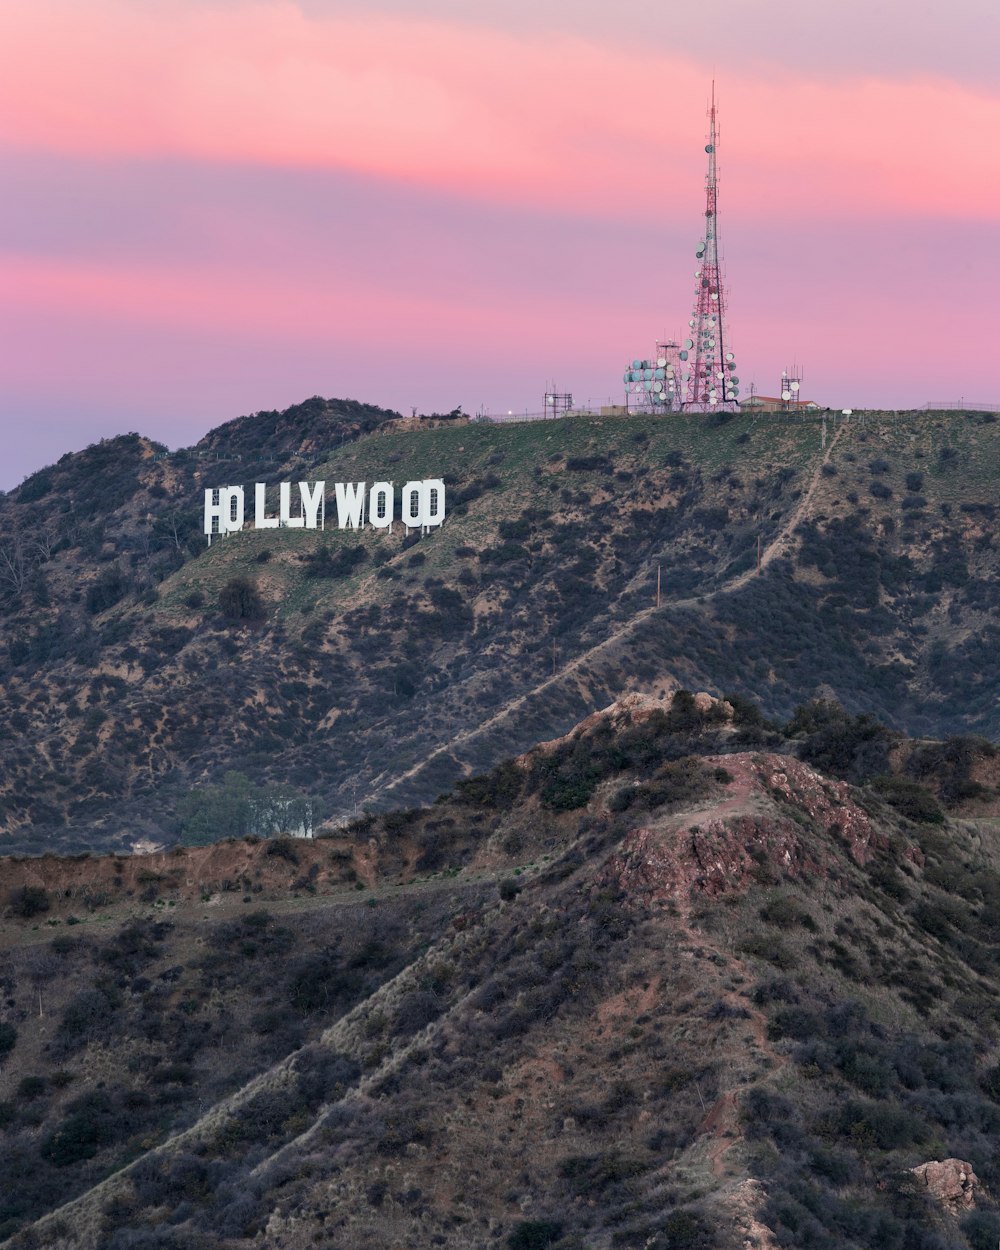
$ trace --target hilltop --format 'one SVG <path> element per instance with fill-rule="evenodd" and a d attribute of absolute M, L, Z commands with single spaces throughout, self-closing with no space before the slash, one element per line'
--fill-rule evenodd
<path fill-rule="evenodd" d="M 740 1249 L 811 1245 L 827 1250 L 983 1250 L 1000 1237 L 996 1135 L 1000 1127 L 997 915 L 1000 901 L 996 750 L 898 741 L 882 727 L 819 702 L 799 710 L 792 742 L 750 707 L 682 693 L 665 700 L 633 695 L 421 809 L 368 816 L 330 838 L 234 841 L 162 855 L 17 861 L 1 935 L 7 952 L 0 1080 L 0 1234 L 12 1250 L 192 1250 L 384 1245 L 482 1250 Z M 954 817 L 976 793 L 980 818 Z M 878 767 L 871 786 L 843 779 Z"/>
<path fill-rule="evenodd" d="M 426 802 L 455 781 L 559 733 L 630 688 L 661 695 L 683 686 L 752 699 L 780 719 L 818 692 L 911 736 L 1000 733 L 996 675 L 998 558 L 993 536 L 1000 429 L 991 414 L 856 414 L 852 419 L 587 417 L 500 427 L 451 418 L 416 422 L 357 403 L 316 399 L 291 410 L 230 421 L 187 452 L 172 454 L 132 435 L 63 458 L 0 500 L 4 550 L 13 556 L 3 597 L 0 816 L 6 850 L 118 848 L 198 839 L 212 819 L 221 834 L 236 791 L 311 807 L 317 822 L 337 823 L 363 810 Z M 402 531 L 247 531 L 206 548 L 199 527 L 205 486 L 282 480 L 402 480 L 441 475 L 447 480 L 449 518 L 441 529 L 419 539 Z M 253 583 L 250 599 L 223 595 L 234 581 Z M 662 607 L 654 608 L 657 568 L 661 569 Z"/>

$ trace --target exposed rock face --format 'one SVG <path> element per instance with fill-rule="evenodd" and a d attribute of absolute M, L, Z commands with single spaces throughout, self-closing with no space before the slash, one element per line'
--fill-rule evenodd
<path fill-rule="evenodd" d="M 868 815 L 852 798 L 850 785 L 846 782 L 824 777 L 803 762 L 783 756 L 765 755 L 753 757 L 752 766 L 757 783 L 766 786 L 772 795 L 798 807 L 814 824 L 817 829 L 821 828 L 847 842 L 851 856 L 859 864 L 866 864 L 872 857 L 871 845 L 875 837 Z"/>
<path fill-rule="evenodd" d="M 797 832 L 761 818 L 741 816 L 726 821 L 714 820 L 690 829 L 643 826 L 628 833 L 623 841 L 622 852 L 612 861 L 611 874 L 630 897 L 682 902 L 694 891 L 712 896 L 749 887 L 760 858 L 781 863 L 785 871 L 796 876 L 808 869 L 815 876 L 826 875 L 820 864 L 805 857 Z"/>
<path fill-rule="evenodd" d="M 742 1250 L 778 1250 L 778 1246 L 770 1229 L 759 1221 L 756 1214 L 766 1201 L 766 1191 L 758 1180 L 748 1179 L 739 1183 L 732 1192 L 727 1204 L 733 1215 L 735 1227 L 743 1237 L 740 1243 Z"/>
<path fill-rule="evenodd" d="M 605 707 L 590 714 L 581 721 L 566 735 L 539 744 L 541 750 L 551 749 L 565 741 L 567 737 L 588 733 L 605 722 L 609 722 L 614 729 L 620 730 L 634 724 L 640 724 L 656 713 L 669 712 L 675 691 L 671 683 L 665 683 L 666 688 L 658 695 L 640 692 L 627 693 Z M 705 692 L 698 692 L 693 695 L 694 706 L 703 714 L 717 709 L 718 724 L 723 725 L 731 723 L 733 715 L 732 705 Z M 527 761 L 530 752 L 518 757 L 518 762 Z"/>
<path fill-rule="evenodd" d="M 720 708 L 727 722 L 732 720 L 733 711 L 732 706 L 728 701 L 718 699 L 705 692 L 699 692 L 694 695 L 694 703 L 700 712 L 709 713 L 716 708 Z"/>
<path fill-rule="evenodd" d="M 849 784 L 823 777 L 807 765 L 787 756 L 748 753 L 704 758 L 705 766 L 723 768 L 730 776 L 726 799 L 710 808 L 686 812 L 681 820 L 670 818 L 630 831 L 623 840 L 622 849 L 611 865 L 611 872 L 626 891 L 656 898 L 676 900 L 694 891 L 712 896 L 748 888 L 765 861 L 789 877 L 825 877 L 830 854 L 823 842 L 824 836 L 846 844 L 850 855 L 859 865 L 867 862 L 884 836 L 874 831 L 867 813 L 853 800 Z"/>
<path fill-rule="evenodd" d="M 931 1195 L 949 1212 L 956 1215 L 975 1207 L 974 1191 L 979 1182 L 969 1163 L 953 1158 L 942 1161 L 930 1161 L 912 1169 L 913 1174 L 921 1181 Z"/>

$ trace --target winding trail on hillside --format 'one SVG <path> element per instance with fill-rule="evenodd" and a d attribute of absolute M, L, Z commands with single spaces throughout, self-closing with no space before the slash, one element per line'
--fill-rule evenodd
<path fill-rule="evenodd" d="M 255 908 L 279 916 L 351 907 L 371 907 L 377 903 L 424 894 L 447 892 L 458 894 L 498 885 L 504 879 L 515 876 L 522 883 L 541 873 L 548 864 L 528 862 L 413 879 L 408 881 L 389 879 L 360 891 L 351 888 L 313 894 L 294 894 L 278 897 L 275 893 L 253 897 Z M 213 893 L 209 902 L 199 898 L 182 898 L 171 903 L 167 908 L 154 904 L 139 904 L 129 901 L 105 905 L 98 914 L 75 921 L 74 936 L 80 938 L 116 932 L 125 923 L 147 921 L 165 921 L 195 926 L 208 919 L 218 922 L 251 914 L 241 893 Z M 64 925 L 62 919 L 50 919 L 44 926 L 0 917 L 0 952 L 15 948 L 48 945 Z"/>
<path fill-rule="evenodd" d="M 509 701 L 475 728 L 466 730 L 432 750 L 417 763 L 386 786 L 382 793 L 387 796 L 418 775 L 435 759 L 453 752 L 500 725 L 534 698 L 580 672 L 586 665 L 624 643 L 638 626 L 663 609 L 652 606 L 640 610 L 623 625 L 599 643 L 583 652 L 550 677 Z M 796 529 L 809 509 L 823 471 L 848 423 L 846 419 L 836 425 L 831 438 L 798 502 L 760 557 L 761 572 L 786 550 Z M 740 590 L 758 573 L 757 566 L 752 566 L 716 588 L 699 595 L 670 601 L 662 606 L 673 608 L 689 608 Z"/>
<path fill-rule="evenodd" d="M 761 554 L 760 567 L 765 568 L 785 550 L 794 532 L 808 510 L 826 465 L 847 424 L 846 418 L 835 428 L 829 443 L 814 472 L 807 487 L 790 515 L 773 540 Z M 711 598 L 724 593 L 731 593 L 747 584 L 756 571 L 752 568 L 738 575 L 729 582 L 703 598 Z M 686 600 L 689 604 L 695 600 Z"/>

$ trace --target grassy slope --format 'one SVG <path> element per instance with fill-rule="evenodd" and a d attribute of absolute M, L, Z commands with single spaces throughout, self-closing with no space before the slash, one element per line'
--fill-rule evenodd
<path fill-rule="evenodd" d="M 462 517 L 455 517 L 423 543 L 427 574 L 445 575 L 462 566 L 453 553 L 458 546 L 484 547 L 495 541 L 498 521 L 516 519 L 526 508 L 568 506 L 557 495 L 566 486 L 597 499 L 632 493 L 598 471 L 566 473 L 561 457 L 611 456 L 617 471 L 661 470 L 671 452 L 696 464 L 707 479 L 726 465 L 746 475 L 767 476 L 784 467 L 799 475 L 820 453 L 817 427 L 799 423 L 769 430 L 767 441 L 755 439 L 744 445 L 737 441 L 750 423 L 742 421 L 694 430 L 690 423 L 635 417 L 626 421 L 616 418 L 572 418 L 552 423 L 447 426 L 423 431 L 375 434 L 310 468 L 309 480 L 348 481 L 394 479 L 398 489 L 405 481 L 443 475 L 451 492 L 492 473 L 501 483 Z M 255 558 L 262 545 L 272 550 L 280 567 L 266 570 L 267 585 L 278 599 L 276 610 L 293 621 L 305 604 L 340 615 L 361 602 L 391 603 L 392 586 L 379 586 L 371 570 L 339 581 L 336 587 L 309 586 L 293 558 L 316 547 L 316 534 L 288 529 L 259 534 L 249 530 L 220 544 L 166 583 L 157 610 L 185 615 L 180 601 L 193 587 L 215 593 L 233 573 L 260 574 Z M 329 543 L 362 541 L 371 551 L 396 548 L 404 531 L 398 522 L 391 536 L 365 528 L 359 535 L 337 533 L 334 521 L 326 529 Z M 636 434 L 648 434 L 648 442 L 636 444 Z M 328 504 L 328 523 L 335 508 L 331 498 Z M 655 490 L 643 504 L 650 506 L 657 496 Z"/>

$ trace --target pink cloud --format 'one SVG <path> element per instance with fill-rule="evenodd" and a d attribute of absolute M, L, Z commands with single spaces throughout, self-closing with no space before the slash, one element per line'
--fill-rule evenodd
<path fill-rule="evenodd" d="M 550 32 L 544 39 L 405 17 L 310 17 L 285 0 L 214 9 L 97 0 L 84 6 L 60 0 L 9 0 L 0 57 L 0 142 L 13 147 L 98 156 L 178 156 L 216 161 L 353 169 L 510 201 L 529 198 L 579 211 L 648 217 L 663 213 L 699 172 L 707 68 L 653 47 L 628 49 Z M 809 82 L 786 69 L 776 79 L 756 67 L 726 74 L 722 93 L 724 195 L 744 212 L 901 213 L 996 219 L 1000 165 L 983 138 L 1000 130 L 1000 100 L 938 80 Z"/>
<path fill-rule="evenodd" d="M 455 334 L 456 322 L 461 322 L 462 344 L 491 343 L 498 347 L 520 343 L 542 333 L 553 347 L 570 342 L 578 331 L 565 324 L 565 302 L 534 291 L 529 306 L 512 322 L 508 304 L 464 292 L 453 295 L 420 295 L 348 274 L 341 282 L 326 269 L 319 280 L 309 283 L 298 273 L 285 279 L 267 271 L 244 271 L 228 265 L 220 268 L 186 267 L 151 262 L 114 265 L 0 255 L 0 312 L 12 322 L 30 312 L 117 319 L 132 330 L 168 328 L 257 337 L 273 345 L 282 339 L 295 343 L 367 345 L 406 341 L 409 347 L 431 346 L 438 350 Z"/>

